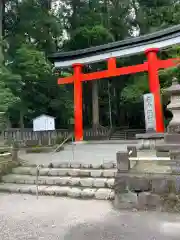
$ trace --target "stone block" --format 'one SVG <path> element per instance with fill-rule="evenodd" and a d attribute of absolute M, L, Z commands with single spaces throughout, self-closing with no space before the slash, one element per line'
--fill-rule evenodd
<path fill-rule="evenodd" d="M 106 187 L 113 188 L 114 187 L 115 179 L 113 178 L 109 178 L 111 179 L 107 179 L 106 185 L 108 186 Z"/>
<path fill-rule="evenodd" d="M 169 157 L 169 151 L 158 151 L 160 150 L 156 151 L 156 156 L 159 157 Z"/>
<path fill-rule="evenodd" d="M 49 176 L 59 176 L 59 174 L 62 175 L 66 175 L 67 173 L 67 171 L 61 171 L 64 169 L 57 169 L 53 168 L 49 170 L 48 173 Z"/>
<path fill-rule="evenodd" d="M 105 178 L 94 178 L 93 181 L 93 186 L 97 188 L 102 188 L 106 186 L 107 179 Z"/>
<path fill-rule="evenodd" d="M 27 184 L 36 184 L 36 178 L 34 177 L 27 177 L 25 178 L 24 179 L 24 183 Z M 23 183 L 22 180 L 18 183 Z M 40 184 L 40 182 L 38 179 L 38 184 Z"/>
<path fill-rule="evenodd" d="M 176 193 L 179 194 L 180 194 L 180 176 L 176 176 L 174 180 L 174 184 Z"/>
<path fill-rule="evenodd" d="M 95 193 L 95 198 L 101 200 L 106 200 L 110 199 L 112 190 L 111 189 L 102 188 L 98 189 Z"/>
<path fill-rule="evenodd" d="M 92 178 L 81 178 L 80 181 L 80 185 L 84 187 L 92 187 L 94 183 L 94 179 Z"/>
<path fill-rule="evenodd" d="M 38 182 L 40 185 L 45 185 L 47 180 L 47 177 L 39 177 Z"/>
<path fill-rule="evenodd" d="M 120 193 L 116 194 L 115 192 L 114 206 L 119 209 L 130 209 L 137 208 L 138 204 L 138 200 L 137 195 L 136 193 L 128 192 L 126 193 Z"/>
<path fill-rule="evenodd" d="M 175 143 L 179 143 L 180 141 L 180 134 L 172 133 L 174 134 L 167 133 L 169 134 L 165 134 L 164 137 L 164 141 L 167 143 L 171 143 L 171 144 Z"/>
<path fill-rule="evenodd" d="M 102 169 L 102 164 L 97 163 L 93 163 L 92 165 L 91 163 L 92 169 Z"/>
<path fill-rule="evenodd" d="M 67 196 L 67 194 L 70 188 L 68 187 L 60 187 L 55 190 L 55 195 L 58 196 Z"/>
<path fill-rule="evenodd" d="M 2 182 L 9 183 L 16 183 L 16 178 L 15 178 L 10 174 L 8 175 L 2 176 Z"/>
<path fill-rule="evenodd" d="M 36 185 L 30 185 L 28 186 L 29 190 L 29 193 L 34 194 L 36 194 L 37 190 Z M 43 188 L 44 190 L 44 186 L 39 186 L 38 188 L 40 192 L 40 188 L 41 190 Z"/>
<path fill-rule="evenodd" d="M 22 176 L 15 176 L 15 183 L 22 184 L 26 183 L 27 180 L 27 184 L 31 184 L 29 183 L 28 182 L 29 179 L 27 177 L 26 179 Z M 33 183 L 34 185 L 34 182 Z"/>
<path fill-rule="evenodd" d="M 49 175 L 49 169 L 47 168 L 41 168 L 39 171 L 39 175 L 41 176 L 45 176 Z"/>
<path fill-rule="evenodd" d="M 115 175 L 117 171 L 116 169 L 110 169 L 108 170 L 103 170 L 103 174 L 102 172 L 103 177 L 115 177 Z"/>
<path fill-rule="evenodd" d="M 176 164 L 176 165 L 180 165 L 180 154 L 179 145 L 176 150 L 170 150 L 170 154 L 168 155 L 170 155 L 170 159 L 174 161 Z"/>
<path fill-rule="evenodd" d="M 57 186 L 49 186 L 51 187 L 47 187 L 43 189 L 43 193 L 46 195 L 55 195 L 55 192 L 57 188 Z"/>
<path fill-rule="evenodd" d="M 128 183 L 128 178 L 126 176 L 122 176 L 119 174 L 118 174 L 115 179 L 114 186 L 115 193 L 123 193 L 127 191 Z"/>
<path fill-rule="evenodd" d="M 23 194 L 24 192 L 24 194 L 31 193 L 30 191 L 30 187 L 25 185 L 26 186 L 22 186 L 19 190 L 19 192 Z"/>
<path fill-rule="evenodd" d="M 67 194 L 68 196 L 72 197 L 77 198 L 81 196 L 81 189 L 77 188 L 70 188 Z"/>
<path fill-rule="evenodd" d="M 13 186 L 9 188 L 9 191 L 12 193 L 19 193 L 21 188 L 21 185 L 17 184 L 15 185 L 13 185 Z"/>
<path fill-rule="evenodd" d="M 54 182 L 55 185 L 63 186 L 64 185 L 68 185 L 71 179 L 71 177 L 58 177 L 60 178 L 56 178 L 56 180 Z"/>
<path fill-rule="evenodd" d="M 49 185 L 54 185 L 55 183 L 55 178 L 53 177 L 47 177 L 46 180 L 46 184 Z"/>
<path fill-rule="evenodd" d="M 41 185 L 39 186 L 38 187 L 38 194 L 41 195 L 54 195 L 54 191 L 53 193 L 52 190 L 50 186 L 46 187 L 48 186 Z M 33 194 L 37 194 L 37 188 L 36 185 L 33 189 L 31 186 L 31 193 Z M 50 188 L 49 191 L 49 192 L 45 190 L 48 188 Z"/>
<path fill-rule="evenodd" d="M 78 176 L 80 176 L 80 169 L 67 169 L 67 175 L 75 177 Z"/>
<path fill-rule="evenodd" d="M 152 191 L 153 193 L 162 194 L 169 193 L 170 189 L 169 190 L 170 184 L 170 180 L 161 178 L 156 178 L 158 179 L 152 179 Z"/>
<path fill-rule="evenodd" d="M 129 159 L 128 152 L 117 152 L 116 156 L 117 162 L 117 166 L 118 172 L 128 172 L 130 169 L 130 163 Z"/>
<path fill-rule="evenodd" d="M 151 190 L 151 187 L 150 180 L 144 177 L 137 177 L 133 176 L 135 177 L 128 177 L 128 189 L 133 192 L 143 191 L 147 191 Z"/>
<path fill-rule="evenodd" d="M 36 175 L 37 173 L 37 169 L 35 168 L 31 168 L 29 172 L 30 175 Z"/>
<path fill-rule="evenodd" d="M 151 194 L 150 192 L 142 192 L 138 194 L 138 208 L 139 210 L 143 210 L 147 208 L 148 203 L 148 199 Z"/>
<path fill-rule="evenodd" d="M 103 171 L 104 170 L 90 170 L 90 176 L 93 177 L 102 177 Z"/>
<path fill-rule="evenodd" d="M 149 132 L 148 133 L 144 133 L 136 134 L 136 139 L 156 139 L 154 140 L 160 139 L 164 139 L 164 133 Z"/>
<path fill-rule="evenodd" d="M 110 169 L 114 167 L 114 163 L 112 162 L 106 162 L 108 163 L 103 163 L 102 166 L 103 169 Z"/>
<path fill-rule="evenodd" d="M 160 207 L 161 207 L 162 203 L 162 201 L 160 195 L 149 193 L 151 192 L 143 192 L 138 194 L 138 208 L 139 210 L 152 209 L 156 209 Z"/>
<path fill-rule="evenodd" d="M 89 163 L 81 163 L 81 168 L 83 168 L 87 169 L 92 168 L 92 165 Z"/>
<path fill-rule="evenodd" d="M 81 169 L 79 171 L 79 175 L 83 177 L 87 177 L 90 176 L 91 170 Z"/>
<path fill-rule="evenodd" d="M 88 188 L 84 189 L 81 191 L 81 197 L 84 198 L 93 198 L 95 195 L 96 189 Z"/>
<path fill-rule="evenodd" d="M 12 173 L 19 174 L 30 174 L 30 172 L 32 168 L 30 167 L 19 167 L 12 169 Z"/>
<path fill-rule="evenodd" d="M 77 169 L 81 168 L 81 163 L 75 162 L 71 162 L 70 165 L 71 168 L 76 168 Z"/>
<path fill-rule="evenodd" d="M 57 162 L 53 162 L 52 165 L 53 163 L 53 168 L 69 168 L 70 167 L 70 163 L 68 162 L 59 162 L 61 163 Z"/>
<path fill-rule="evenodd" d="M 73 177 L 69 179 L 68 183 L 72 186 L 78 186 L 80 184 L 81 178 L 77 177 Z"/>

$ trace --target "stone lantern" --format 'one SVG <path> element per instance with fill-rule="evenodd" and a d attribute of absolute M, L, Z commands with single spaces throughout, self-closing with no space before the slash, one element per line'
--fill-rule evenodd
<path fill-rule="evenodd" d="M 169 154 L 172 161 L 171 164 L 172 168 L 172 172 L 179 173 L 180 171 L 180 85 L 178 82 L 177 78 L 173 78 L 171 86 L 165 90 L 165 94 L 166 92 L 170 97 L 170 104 L 166 107 L 172 112 L 173 116 L 172 119 L 169 124 L 167 129 L 167 133 L 164 136 L 164 149 L 169 150 Z"/>
<path fill-rule="evenodd" d="M 168 133 L 180 133 L 180 84 L 178 82 L 177 78 L 173 78 L 172 83 L 172 85 L 164 91 L 169 95 L 170 95 L 170 104 L 166 107 L 172 112 L 173 116 L 173 117 L 168 126 Z"/>

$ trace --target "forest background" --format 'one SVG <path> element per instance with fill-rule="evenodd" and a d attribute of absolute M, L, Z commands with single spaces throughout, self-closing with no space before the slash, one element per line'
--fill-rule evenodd
<path fill-rule="evenodd" d="M 71 74 L 71 71 L 58 72 L 54 71 L 53 64 L 48 61 L 48 56 L 54 52 L 61 51 L 75 50 L 103 44 L 149 33 L 175 25 L 180 23 L 180 4 L 179 0 L 58 0 L 0 0 L 0 111 L 3 116 L 3 122 L 1 119 L 1 128 L 6 127 L 32 127 L 32 119 L 41 114 L 47 114 L 56 117 L 56 128 L 68 128 L 69 124 L 73 118 L 73 85 L 57 86 L 57 80 L 58 76 Z M 92 120 L 92 103 L 93 99 L 98 97 L 99 105 L 99 124 L 103 126 L 109 126 L 110 122 L 109 99 L 111 103 L 112 125 L 118 127 L 127 126 L 131 128 L 144 128 L 143 94 L 149 92 L 148 87 L 148 79 L 147 74 L 137 74 L 135 75 L 121 76 L 109 79 L 104 79 L 99 81 L 85 82 L 83 85 L 83 99 L 84 123 L 85 127 L 91 127 L 93 123 Z M 161 93 L 171 82 L 174 75 L 180 80 L 180 70 L 176 68 L 160 72 Z M 126 66 L 141 63 L 146 60 L 145 55 L 142 55 L 134 57 L 119 59 L 117 63 L 118 66 Z M 162 52 L 159 57 L 164 58 L 180 56 L 180 47 L 176 47 Z M 84 71 L 94 70 L 94 71 L 106 68 L 105 63 L 88 65 Z M 167 104 L 167 99 L 163 97 L 164 110 Z M 92 92 L 98 87 L 98 95 Z M 165 111 L 165 119 L 168 118 Z"/>

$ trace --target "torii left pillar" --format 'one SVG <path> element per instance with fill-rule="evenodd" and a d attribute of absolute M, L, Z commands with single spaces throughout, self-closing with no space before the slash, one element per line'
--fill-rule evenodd
<path fill-rule="evenodd" d="M 82 141 L 83 141 L 83 114 L 82 110 L 83 108 L 82 91 L 82 71 L 83 65 L 78 63 L 73 65 L 74 73 L 73 78 L 74 76 L 74 117 L 75 137 L 75 141 L 79 142 Z"/>

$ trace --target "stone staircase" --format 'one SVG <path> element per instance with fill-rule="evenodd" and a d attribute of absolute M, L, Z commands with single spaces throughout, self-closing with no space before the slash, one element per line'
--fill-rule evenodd
<path fill-rule="evenodd" d="M 114 198 L 114 179 L 116 172 L 116 167 L 114 163 L 95 164 L 91 164 L 71 163 L 66 162 L 58 164 L 56 163 L 51 163 L 48 165 L 39 166 L 38 189 L 39 195 L 47 195 L 62 196 L 66 196 L 74 198 L 88 199 L 113 200 Z M 0 191 L 3 192 L 17 193 L 36 194 L 37 192 L 37 166 L 27 163 L 19 167 L 13 169 L 11 174 L 6 175 L 2 177 L 2 181 L 0 184 Z"/>
<path fill-rule="evenodd" d="M 116 129 L 112 134 L 110 137 L 110 140 L 135 140 L 136 138 L 136 134 L 139 133 L 143 133 L 146 131 L 142 129 L 125 129 L 127 130 L 123 129 L 125 130 L 121 129 Z"/>
<path fill-rule="evenodd" d="M 124 132 L 121 131 L 121 130 L 117 130 L 111 135 L 110 140 L 125 140 L 125 136 L 126 137 L 124 133 Z"/>

